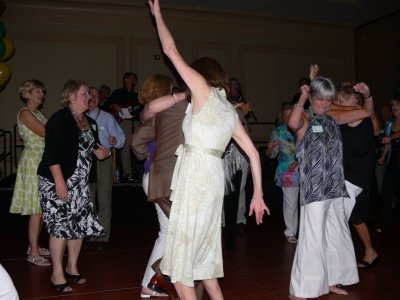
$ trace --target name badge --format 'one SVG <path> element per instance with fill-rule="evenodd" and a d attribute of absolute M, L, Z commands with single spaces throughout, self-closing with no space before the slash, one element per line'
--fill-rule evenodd
<path fill-rule="evenodd" d="M 101 131 L 105 130 L 105 126 L 99 125 L 98 128 L 99 126 L 99 131 Z"/>
<path fill-rule="evenodd" d="M 313 133 L 320 133 L 324 132 L 323 127 L 320 125 L 313 125 L 312 128 Z"/>

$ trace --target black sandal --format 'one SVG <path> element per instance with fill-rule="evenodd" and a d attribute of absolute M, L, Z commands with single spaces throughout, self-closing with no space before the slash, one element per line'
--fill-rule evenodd
<path fill-rule="evenodd" d="M 65 276 L 67 280 L 70 280 L 78 284 L 85 284 L 86 282 L 86 280 L 83 282 L 80 281 L 83 279 L 86 279 L 81 277 L 83 276 L 79 275 L 77 275 L 71 274 L 67 272 L 65 272 Z"/>
<path fill-rule="evenodd" d="M 55 284 L 51 282 L 51 286 L 58 292 L 63 293 L 68 293 L 72 292 L 72 288 L 70 291 L 65 291 L 66 288 L 70 288 L 70 286 L 66 283 L 68 282 L 66 282 L 62 284 Z"/>

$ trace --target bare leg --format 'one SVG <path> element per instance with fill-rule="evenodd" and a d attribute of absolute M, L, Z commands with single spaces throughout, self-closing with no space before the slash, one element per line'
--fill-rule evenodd
<path fill-rule="evenodd" d="M 306 300 L 306 298 L 297 297 L 293 295 L 289 294 L 289 299 L 294 300 Z"/>
<path fill-rule="evenodd" d="M 29 219 L 28 230 L 29 239 L 30 251 L 30 256 L 35 257 L 36 257 L 40 256 L 39 252 L 39 248 L 38 241 L 42 223 L 42 214 L 38 213 L 40 214 L 35 214 L 31 215 Z"/>
<path fill-rule="evenodd" d="M 63 284 L 66 282 L 62 265 L 65 249 L 67 242 L 66 240 L 60 239 L 54 237 L 50 237 L 49 244 L 50 251 L 53 268 L 53 270 L 51 278 L 51 282 L 54 284 Z M 73 290 L 69 287 L 68 287 L 64 289 L 64 292 L 72 291 Z"/>
<path fill-rule="evenodd" d="M 360 223 L 362 224 L 356 225 L 353 224 L 353 226 L 361 240 L 365 248 L 365 252 L 364 255 L 363 260 L 369 263 L 372 263 L 378 256 L 377 252 L 376 251 L 372 246 L 370 234 L 367 225 L 364 223 Z"/>
<path fill-rule="evenodd" d="M 68 263 L 66 269 L 67 272 L 72 275 L 78 275 L 80 274 L 77 268 L 77 263 L 83 240 L 81 239 L 77 239 L 73 240 L 69 240 L 67 241 L 68 253 Z M 86 278 L 81 278 L 81 280 L 77 283 L 82 284 L 86 282 Z"/>
<path fill-rule="evenodd" d="M 203 280 L 202 282 L 207 292 L 210 299 L 213 300 L 222 300 L 224 299 L 218 281 L 218 279 L 210 279 L 206 280 Z"/>
<path fill-rule="evenodd" d="M 330 292 L 341 295 L 348 295 L 348 292 L 346 290 L 339 288 L 335 285 L 331 286 L 330 285 L 329 290 Z"/>
<path fill-rule="evenodd" d="M 196 293 L 194 288 L 193 287 L 189 287 L 185 285 L 180 282 L 177 282 L 173 284 L 178 294 L 180 300 L 197 300 L 196 297 Z M 213 300 L 212 297 L 211 300 Z"/>

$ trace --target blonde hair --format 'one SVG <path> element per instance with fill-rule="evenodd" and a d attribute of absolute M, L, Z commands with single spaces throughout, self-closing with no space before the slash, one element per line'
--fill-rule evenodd
<path fill-rule="evenodd" d="M 46 89 L 44 83 L 38 80 L 32 79 L 30 80 L 28 80 L 24 81 L 19 89 L 19 95 L 21 100 L 25 103 L 27 102 L 26 94 L 31 93 L 34 89 L 41 88 L 44 94 L 46 91 Z"/>
<path fill-rule="evenodd" d="M 148 77 L 143 83 L 139 93 L 138 99 L 140 104 L 144 105 L 149 102 L 160 97 L 170 94 L 172 92 L 172 88 L 173 80 L 168 76 L 163 75 L 159 74 L 155 74 Z"/>
<path fill-rule="evenodd" d="M 346 100 L 349 100 L 350 96 L 354 96 L 356 103 L 357 106 L 362 106 L 363 104 L 363 95 L 355 91 L 353 87 L 356 83 L 349 81 L 345 81 L 347 82 L 342 82 L 336 91 L 336 99 L 340 101 L 340 97 L 342 97 Z"/>
<path fill-rule="evenodd" d="M 74 80 L 70 79 L 65 83 L 61 94 L 62 98 L 61 103 L 62 106 L 66 107 L 69 105 L 70 101 L 69 99 L 72 94 L 76 94 L 78 90 L 79 90 L 81 86 L 88 86 L 86 82 L 82 80 Z"/>

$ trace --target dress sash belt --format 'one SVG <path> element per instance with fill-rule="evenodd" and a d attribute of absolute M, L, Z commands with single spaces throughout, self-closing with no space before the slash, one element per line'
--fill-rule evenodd
<path fill-rule="evenodd" d="M 176 156 L 177 154 L 177 159 L 173 174 L 171 185 L 171 190 L 174 190 L 176 188 L 177 180 L 178 177 L 180 172 L 182 160 L 183 157 L 186 152 L 195 152 L 201 154 L 205 154 L 214 156 L 218 158 L 222 158 L 224 152 L 218 149 L 206 148 L 201 147 L 188 144 L 183 144 L 179 145 L 175 153 Z"/>

